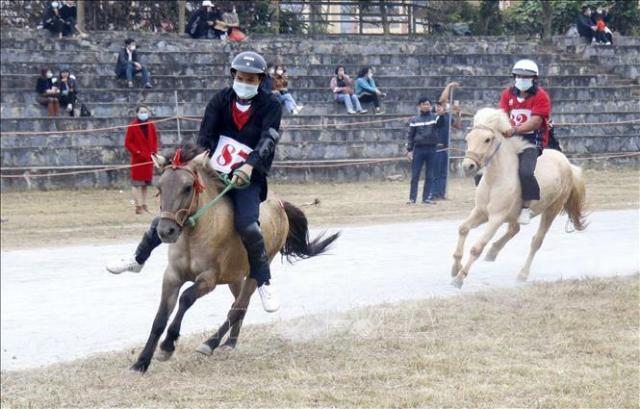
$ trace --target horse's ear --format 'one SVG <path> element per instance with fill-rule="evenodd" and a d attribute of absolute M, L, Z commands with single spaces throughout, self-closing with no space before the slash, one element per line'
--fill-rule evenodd
<path fill-rule="evenodd" d="M 151 157 L 155 167 L 159 169 L 162 169 L 167 163 L 167 159 L 164 157 L 160 155 L 156 154 L 152 154 Z"/>
<path fill-rule="evenodd" d="M 191 161 L 193 163 L 197 166 L 204 168 L 206 168 L 208 165 L 209 160 L 208 151 L 204 151 L 193 158 Z"/>

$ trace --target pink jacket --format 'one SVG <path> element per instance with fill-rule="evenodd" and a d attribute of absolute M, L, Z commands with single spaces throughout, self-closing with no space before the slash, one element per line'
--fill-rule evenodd
<path fill-rule="evenodd" d="M 333 76 L 330 83 L 330 87 L 334 95 L 334 98 L 338 99 L 337 98 L 339 94 L 344 93 L 353 94 L 354 91 L 353 86 L 353 82 L 349 76 L 345 74 L 343 77 L 345 83 L 345 87 L 341 88 L 338 88 L 337 83 L 337 76 Z"/>

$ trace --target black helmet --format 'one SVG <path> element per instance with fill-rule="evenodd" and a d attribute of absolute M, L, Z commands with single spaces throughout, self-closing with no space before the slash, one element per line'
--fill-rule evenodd
<path fill-rule="evenodd" d="M 265 59 L 260 55 L 254 52 L 250 51 L 245 51 L 235 56 L 231 64 L 231 72 L 239 71 L 246 73 L 265 74 L 267 66 Z"/>

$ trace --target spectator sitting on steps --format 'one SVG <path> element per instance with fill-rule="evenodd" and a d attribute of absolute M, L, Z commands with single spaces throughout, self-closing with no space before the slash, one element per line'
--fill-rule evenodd
<path fill-rule="evenodd" d="M 151 88 L 150 75 L 146 67 L 143 66 L 140 61 L 136 49 L 135 39 L 129 38 L 125 40 L 125 46 L 119 53 L 115 69 L 116 76 L 122 79 L 126 78 L 127 82 L 129 88 L 133 88 L 133 79 L 137 73 L 141 73 L 143 82 L 145 88 Z"/>
<path fill-rule="evenodd" d="M 204 0 L 201 7 L 190 18 L 185 30 L 185 32 L 193 38 L 219 39 L 225 34 L 227 29 L 223 19 L 221 11 L 209 0 Z"/>
<path fill-rule="evenodd" d="M 339 103 L 344 103 L 344 104 L 349 114 L 364 113 L 368 112 L 362 108 L 358 98 L 354 93 L 353 82 L 349 76 L 345 74 L 345 67 L 341 65 L 335 69 L 335 76 L 331 78 L 330 87 L 334 96 L 335 101 Z"/>
<path fill-rule="evenodd" d="M 582 9 L 581 13 L 577 15 L 576 23 L 578 34 L 583 38 L 586 43 L 590 44 L 594 39 L 596 28 L 591 19 L 592 12 L 590 7 L 585 5 Z"/>
<path fill-rule="evenodd" d="M 38 94 L 37 100 L 39 104 L 47 107 L 49 117 L 56 116 L 59 114 L 59 99 L 58 101 L 59 89 L 54 84 L 53 72 L 50 69 L 44 68 L 41 71 L 41 76 L 37 79 L 36 90 Z"/>
<path fill-rule="evenodd" d="M 273 79 L 273 89 L 276 97 L 282 105 L 284 105 L 288 112 L 294 115 L 298 115 L 303 108 L 303 106 L 297 105 L 293 97 L 289 92 L 288 87 L 288 77 L 286 73 L 286 68 L 283 66 L 276 66 L 275 69 Z"/>
<path fill-rule="evenodd" d="M 60 75 L 58 79 L 55 84 L 60 91 L 58 99 L 61 106 L 65 107 L 70 116 L 74 116 L 74 108 L 76 100 L 77 90 L 76 81 L 75 76 L 71 75 L 69 70 L 65 68 L 61 70 Z"/>
<path fill-rule="evenodd" d="M 595 25 L 595 29 L 594 38 L 596 43 L 601 44 L 612 45 L 612 32 L 607 26 L 610 16 L 607 8 L 597 7 L 596 12 L 591 14 L 591 19 Z"/>
<path fill-rule="evenodd" d="M 48 30 L 49 30 L 52 36 L 57 36 L 61 38 L 65 35 L 71 34 L 73 28 L 70 28 L 71 23 L 70 19 L 64 20 L 61 14 L 61 9 L 62 5 L 60 1 L 52 1 L 45 11 L 43 19 L 43 27 Z"/>
<path fill-rule="evenodd" d="M 375 81 L 373 79 L 373 67 L 363 67 L 359 73 L 356 82 L 355 91 L 356 95 L 361 103 L 372 102 L 375 108 L 375 114 L 383 114 L 384 112 L 381 108 L 379 98 L 386 96 L 376 85 Z"/>

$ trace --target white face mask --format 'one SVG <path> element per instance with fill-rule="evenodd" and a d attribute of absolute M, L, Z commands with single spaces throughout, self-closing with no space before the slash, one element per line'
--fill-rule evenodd
<path fill-rule="evenodd" d="M 57 8 L 61 5 L 57 2 L 52 2 L 51 4 L 52 8 Z"/>
<path fill-rule="evenodd" d="M 276 74 L 278 75 L 282 75 L 283 74 L 283 70 L 276 70 Z"/>
<path fill-rule="evenodd" d="M 134 51 L 136 48 L 136 46 L 134 45 L 130 45 L 129 48 L 130 51 Z"/>
<path fill-rule="evenodd" d="M 368 73 L 367 76 L 370 80 L 371 79 L 373 78 L 373 73 Z"/>
<path fill-rule="evenodd" d="M 47 78 L 51 78 L 53 77 L 53 73 L 51 72 L 47 72 L 46 75 Z"/>
<path fill-rule="evenodd" d="M 137 116 L 140 121 L 146 121 L 149 117 L 149 113 L 145 112 L 141 112 L 137 114 Z"/>
<path fill-rule="evenodd" d="M 532 87 L 533 85 L 533 80 L 530 78 L 516 78 L 515 82 L 515 86 L 518 90 L 522 91 L 526 91 Z"/>
<path fill-rule="evenodd" d="M 249 99 L 253 97 L 258 94 L 258 85 L 247 84 L 234 80 L 233 89 L 237 96 L 242 99 Z"/>

